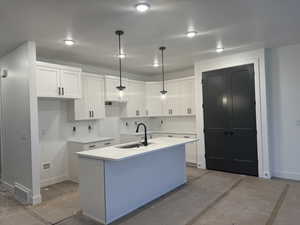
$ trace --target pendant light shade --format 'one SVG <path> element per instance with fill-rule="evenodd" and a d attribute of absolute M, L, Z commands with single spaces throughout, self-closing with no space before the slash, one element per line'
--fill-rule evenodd
<path fill-rule="evenodd" d="M 167 93 L 167 90 L 165 88 L 165 81 L 164 66 L 164 51 L 166 48 L 165 46 L 161 46 L 159 49 L 161 52 L 161 58 L 162 74 L 162 90 L 159 92 L 162 94 L 162 98 L 163 96 L 164 98 Z"/>
<path fill-rule="evenodd" d="M 120 96 L 121 94 L 121 93 L 126 87 L 122 85 L 122 57 L 119 57 L 122 55 L 121 48 L 121 35 L 125 34 L 123 33 L 125 32 L 121 30 L 117 30 L 115 33 L 118 37 L 118 51 L 119 67 L 119 77 L 120 81 L 119 86 L 115 87 L 120 91 Z"/>

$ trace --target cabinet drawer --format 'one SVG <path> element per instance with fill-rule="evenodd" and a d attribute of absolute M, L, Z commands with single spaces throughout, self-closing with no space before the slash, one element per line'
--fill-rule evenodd
<path fill-rule="evenodd" d="M 115 140 L 107 140 L 109 141 L 101 142 L 97 142 L 86 144 L 83 145 L 83 149 L 86 150 L 91 150 L 99 148 L 102 148 L 114 145 L 115 144 Z"/>

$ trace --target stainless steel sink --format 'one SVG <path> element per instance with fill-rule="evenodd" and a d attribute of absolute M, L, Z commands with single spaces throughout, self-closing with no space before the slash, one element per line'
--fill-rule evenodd
<path fill-rule="evenodd" d="M 145 145 L 142 143 L 133 143 L 129 144 L 120 146 L 116 146 L 116 148 L 124 149 L 137 148 L 142 147 Z M 149 146 L 151 143 L 148 143 Z"/>

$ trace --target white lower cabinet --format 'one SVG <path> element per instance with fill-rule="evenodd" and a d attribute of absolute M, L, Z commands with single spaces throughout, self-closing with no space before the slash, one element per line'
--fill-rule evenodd
<path fill-rule="evenodd" d="M 82 98 L 74 100 L 74 102 L 70 102 L 69 119 L 72 120 L 89 120 L 100 119 L 105 117 L 105 113 L 104 92 L 104 78 L 100 75 L 85 73 L 83 73 L 82 80 Z"/>
<path fill-rule="evenodd" d="M 192 142 L 194 143 L 190 143 L 186 144 L 186 162 L 189 163 L 197 165 L 197 142 Z M 164 137 L 168 137 L 173 138 L 171 137 L 183 138 L 187 138 L 192 139 L 196 138 L 196 135 L 194 134 L 181 134 L 163 133 L 154 133 L 150 135 L 152 136 L 152 138 Z"/>
<path fill-rule="evenodd" d="M 68 145 L 68 163 L 69 179 L 75 182 L 79 182 L 79 164 L 78 157 L 76 153 L 78 152 L 96 149 L 98 148 L 102 148 L 110 146 L 117 144 L 115 139 L 111 139 L 113 140 L 101 141 L 97 142 L 85 143 L 69 142 Z"/>

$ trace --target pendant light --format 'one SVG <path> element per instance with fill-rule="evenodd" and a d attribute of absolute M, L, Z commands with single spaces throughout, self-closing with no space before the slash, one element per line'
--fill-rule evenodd
<path fill-rule="evenodd" d="M 118 30 L 114 33 L 117 35 L 118 35 L 118 51 L 119 67 L 119 77 L 120 81 L 119 86 L 115 87 L 119 90 L 120 94 L 120 98 L 121 97 L 123 96 L 123 91 L 126 87 L 122 85 L 122 59 L 121 54 L 122 56 L 121 47 L 121 35 L 125 34 L 124 33 L 122 30 Z"/>
<path fill-rule="evenodd" d="M 166 97 L 167 91 L 165 88 L 165 81 L 164 66 L 164 50 L 167 48 L 163 46 L 162 45 L 159 49 L 161 52 L 161 58 L 162 74 L 162 83 L 163 81 L 162 85 L 163 89 L 162 87 L 162 91 L 160 91 L 162 99 L 164 99 Z"/>

